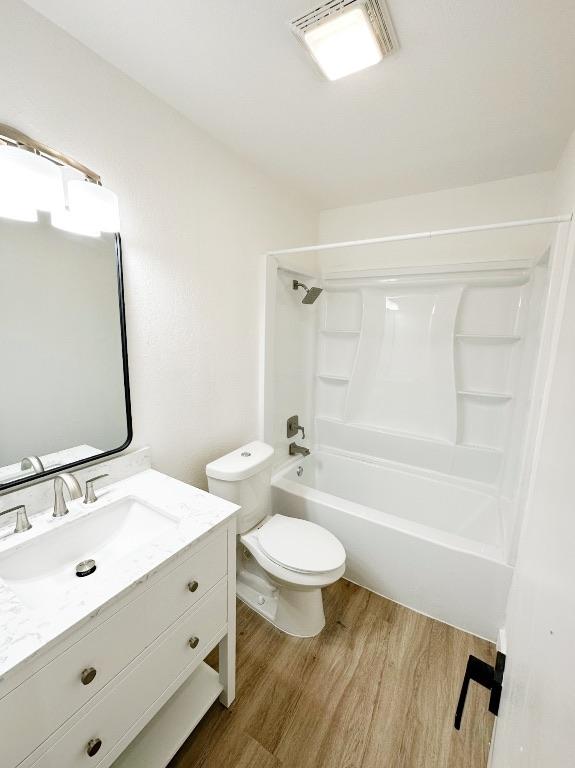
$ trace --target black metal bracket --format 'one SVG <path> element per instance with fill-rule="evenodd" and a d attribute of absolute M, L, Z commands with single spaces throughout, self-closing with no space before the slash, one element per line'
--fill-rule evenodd
<path fill-rule="evenodd" d="M 460 729 L 463 712 L 470 681 L 476 682 L 491 691 L 489 703 L 489 712 L 498 716 L 506 658 L 505 654 L 498 651 L 494 667 L 472 655 L 469 656 L 457 707 L 454 725 L 455 729 Z"/>

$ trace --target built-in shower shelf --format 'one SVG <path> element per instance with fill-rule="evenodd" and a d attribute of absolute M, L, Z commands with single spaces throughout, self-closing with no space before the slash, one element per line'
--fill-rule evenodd
<path fill-rule="evenodd" d="M 343 382 L 349 382 L 350 378 L 349 376 L 344 376 L 333 374 L 320 373 L 316 375 L 321 379 Z"/>
<path fill-rule="evenodd" d="M 331 329 L 320 329 L 320 333 L 328 335 L 359 335 L 360 331 L 358 330 Z"/>
<path fill-rule="evenodd" d="M 491 344 L 510 344 L 518 342 L 521 338 L 521 336 L 513 335 L 491 335 L 469 334 L 465 334 L 457 333 L 456 338 L 465 342 L 473 342 Z"/>
<path fill-rule="evenodd" d="M 507 401 L 512 399 L 513 395 L 509 393 L 502 393 L 468 390 L 458 390 L 457 395 L 463 397 L 474 398 L 497 401 Z"/>
<path fill-rule="evenodd" d="M 475 443 L 468 441 L 460 441 L 456 441 L 456 445 L 462 448 L 469 449 L 476 451 L 482 452 L 483 454 L 495 456 L 503 456 L 503 452 L 502 448 L 498 448 L 491 446 Z"/>

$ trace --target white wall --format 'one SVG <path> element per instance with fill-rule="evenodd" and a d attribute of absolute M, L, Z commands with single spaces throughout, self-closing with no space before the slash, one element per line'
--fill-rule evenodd
<path fill-rule="evenodd" d="M 326 243 L 492 223 L 501 221 L 532 218 L 546 215 L 547 203 L 552 181 L 552 173 L 540 173 L 472 186 L 375 202 L 370 204 L 323 211 L 320 216 L 320 241 Z M 359 267 L 395 266 L 439 264 L 541 256 L 549 244 L 552 227 L 537 227 L 531 229 L 511 230 L 381 245 L 324 252 L 321 257 L 321 266 L 326 271 Z"/>
<path fill-rule="evenodd" d="M 570 768 L 574 762 L 573 725 L 575 721 L 575 679 L 572 650 L 575 634 L 575 514 L 573 478 L 575 474 L 575 402 L 573 386 L 575 375 L 575 274 L 572 270 L 568 285 L 561 328 L 554 353 L 554 366 L 547 393 L 547 413 L 540 436 L 538 461 L 532 479 L 530 498 L 525 516 L 509 603 L 506 625 L 508 658 L 501 712 L 498 722 L 493 754 L 493 768 Z M 575 205 L 575 135 L 574 133 L 557 170 L 550 207 L 551 212 L 572 210 Z M 572 232 L 569 253 L 572 258 L 575 249 L 575 237 Z"/>
<path fill-rule="evenodd" d="M 177 477 L 204 486 L 203 466 L 209 460 L 258 434 L 258 364 L 263 282 L 261 255 L 267 250 L 316 240 L 317 215 L 312 206 L 278 186 L 196 128 L 191 123 L 18 0 L 3 0 L 0 30 L 1 120 L 68 154 L 96 170 L 120 198 L 125 265 L 128 335 L 136 446 L 151 444 L 155 466 Z"/>

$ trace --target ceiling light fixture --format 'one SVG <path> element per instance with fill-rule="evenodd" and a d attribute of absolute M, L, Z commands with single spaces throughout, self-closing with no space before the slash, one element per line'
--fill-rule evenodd
<path fill-rule="evenodd" d="M 382 61 L 383 55 L 371 24 L 363 8 L 355 7 L 321 23 L 304 34 L 304 40 L 315 60 L 327 78 L 333 81 L 370 67 Z"/>
<path fill-rule="evenodd" d="M 388 11 L 383 0 L 327 0 L 329 1 L 308 12 L 291 23 L 292 30 L 305 46 L 324 75 L 330 80 L 337 80 L 372 66 L 376 64 L 398 47 Z"/>

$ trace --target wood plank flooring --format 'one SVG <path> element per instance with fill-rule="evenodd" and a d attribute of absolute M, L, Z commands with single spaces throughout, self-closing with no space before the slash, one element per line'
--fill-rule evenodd
<path fill-rule="evenodd" d="M 327 626 L 317 638 L 301 640 L 284 635 L 244 605 L 238 602 L 238 687 L 236 700 L 230 711 L 216 703 L 171 762 L 169 768 L 485 768 L 494 717 L 487 712 L 488 691 L 472 683 L 460 732 L 453 730 L 453 718 L 465 666 L 470 652 L 493 664 L 495 653 L 493 645 L 409 610 L 342 580 L 323 592 Z"/>

